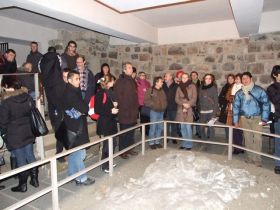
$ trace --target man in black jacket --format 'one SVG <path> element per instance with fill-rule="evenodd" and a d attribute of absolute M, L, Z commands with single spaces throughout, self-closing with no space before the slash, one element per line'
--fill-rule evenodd
<path fill-rule="evenodd" d="M 277 65 L 273 67 L 271 74 L 271 76 L 274 81 L 274 83 L 269 86 L 267 90 L 267 93 L 270 100 L 274 106 L 275 107 L 275 111 L 273 115 L 274 117 L 274 124 L 275 134 L 280 135 L 280 66 L 278 65 Z M 275 138 L 275 151 L 274 155 L 280 157 L 280 138 Z M 274 170 L 276 174 L 280 174 L 280 161 L 276 159 L 275 164 L 275 168 Z"/>
<path fill-rule="evenodd" d="M 27 62 L 32 64 L 32 71 L 34 72 L 38 72 L 38 64 L 43 55 L 38 51 L 38 43 L 34 41 L 30 43 L 31 50 L 26 59 L 26 63 Z"/>
<path fill-rule="evenodd" d="M 12 49 L 8 49 L 0 58 L 0 74 L 8 74 L 15 73 L 17 70 L 17 64 L 15 59 L 16 55 L 16 52 Z"/>
<path fill-rule="evenodd" d="M 171 72 L 167 72 L 164 77 L 165 83 L 164 81 L 163 88 L 167 98 L 167 107 L 165 113 L 166 116 L 165 119 L 171 121 L 175 121 L 176 117 L 177 107 L 175 100 L 176 93 L 178 86 L 174 81 L 173 76 Z M 171 123 L 173 124 L 168 123 L 167 126 L 167 132 L 168 136 L 177 137 L 178 133 L 178 124 Z M 177 144 L 177 140 L 173 140 L 173 144 Z"/>

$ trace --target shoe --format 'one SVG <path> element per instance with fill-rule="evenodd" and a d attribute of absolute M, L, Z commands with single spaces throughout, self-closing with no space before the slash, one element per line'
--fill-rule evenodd
<path fill-rule="evenodd" d="M 109 168 L 101 168 L 103 172 L 108 173 L 109 173 Z M 115 168 L 117 164 L 113 164 L 113 168 Z"/>
<path fill-rule="evenodd" d="M 185 148 L 186 147 L 181 147 L 183 146 L 179 147 L 179 149 L 184 150 Z"/>
<path fill-rule="evenodd" d="M 134 156 L 134 155 L 138 155 L 138 152 L 137 152 L 133 150 L 129 150 L 127 153 Z"/>
<path fill-rule="evenodd" d="M 173 144 L 177 144 L 177 140 L 172 140 Z"/>
<path fill-rule="evenodd" d="M 150 145 L 150 147 L 153 151 L 154 150 L 157 148 L 156 145 Z"/>
<path fill-rule="evenodd" d="M 232 154 L 235 155 L 237 155 L 241 152 L 234 150 Z"/>
<path fill-rule="evenodd" d="M 124 153 L 119 156 L 123 159 L 128 159 L 129 157 L 127 153 Z"/>
<path fill-rule="evenodd" d="M 24 171 L 25 172 L 20 173 L 18 176 L 19 182 L 18 186 L 11 188 L 11 191 L 14 192 L 26 192 L 27 190 L 27 180 L 29 173 L 28 173 Z"/>
<path fill-rule="evenodd" d="M 276 166 L 274 170 L 275 174 L 280 174 L 280 166 Z"/>
<path fill-rule="evenodd" d="M 156 144 L 156 147 L 158 148 L 162 148 L 164 147 L 160 144 Z"/>
<path fill-rule="evenodd" d="M 36 188 L 39 187 L 38 174 L 38 167 L 34 167 L 36 168 L 32 168 L 30 171 L 30 178 L 31 176 L 30 185 L 31 185 Z"/>
<path fill-rule="evenodd" d="M 75 181 L 77 186 L 81 186 L 82 185 L 86 186 L 91 185 L 95 183 L 95 179 L 88 178 L 87 180 L 83 182 Z"/>
<path fill-rule="evenodd" d="M 191 148 L 184 148 L 189 151 L 193 149 Z"/>

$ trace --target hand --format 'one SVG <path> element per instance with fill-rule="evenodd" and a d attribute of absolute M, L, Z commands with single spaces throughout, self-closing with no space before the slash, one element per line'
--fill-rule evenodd
<path fill-rule="evenodd" d="M 113 114 L 117 114 L 119 110 L 120 109 L 114 108 L 113 107 L 111 111 L 112 113 Z"/>
<path fill-rule="evenodd" d="M 184 105 L 183 103 L 183 107 L 187 109 L 190 108 L 190 104 L 185 103 Z"/>

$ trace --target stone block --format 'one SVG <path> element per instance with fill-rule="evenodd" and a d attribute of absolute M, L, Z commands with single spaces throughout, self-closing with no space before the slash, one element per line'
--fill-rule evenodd
<path fill-rule="evenodd" d="M 183 66 L 182 65 L 177 63 L 174 63 L 169 66 L 169 70 L 179 70 L 183 69 Z"/>
<path fill-rule="evenodd" d="M 60 44 L 58 44 L 54 46 L 56 50 L 63 50 L 65 48 Z"/>
<path fill-rule="evenodd" d="M 223 52 L 223 48 L 221 47 L 217 47 L 216 49 L 216 53 L 222 53 Z"/>
<path fill-rule="evenodd" d="M 222 78 L 222 73 L 217 71 L 213 71 L 212 73 L 215 77 L 215 80 L 218 80 Z"/>
<path fill-rule="evenodd" d="M 248 51 L 249 53 L 252 52 L 260 52 L 261 51 L 261 47 L 260 44 L 256 43 L 249 43 L 248 47 Z"/>
<path fill-rule="evenodd" d="M 191 47 L 187 48 L 187 53 L 190 54 L 197 54 L 198 52 L 198 48 L 196 47 Z"/>
<path fill-rule="evenodd" d="M 222 63 L 223 61 L 223 55 L 220 55 L 218 59 L 218 63 Z"/>
<path fill-rule="evenodd" d="M 165 70 L 167 68 L 163 65 L 155 65 L 155 72 L 160 72 Z"/>
<path fill-rule="evenodd" d="M 272 80 L 270 76 L 271 75 L 261 75 L 259 79 L 259 81 L 263 84 L 270 84 Z"/>
<path fill-rule="evenodd" d="M 263 74 L 264 72 L 264 64 L 262 63 L 251 63 L 253 64 L 248 64 L 247 67 L 247 71 L 251 72 L 253 74 Z"/>
<path fill-rule="evenodd" d="M 101 54 L 101 58 L 106 58 L 107 57 L 107 53 L 102 52 Z"/>
<path fill-rule="evenodd" d="M 256 58 L 256 55 L 254 54 L 248 54 L 246 55 L 245 56 L 245 60 L 249 62 L 250 63 L 255 62 Z"/>
<path fill-rule="evenodd" d="M 168 55 L 185 55 L 185 52 L 182 48 L 182 47 L 173 46 L 169 48 L 168 51 Z"/>
<path fill-rule="evenodd" d="M 140 54 L 139 56 L 139 60 L 142 61 L 149 61 L 150 59 L 150 55 L 148 54 Z"/>
<path fill-rule="evenodd" d="M 207 62 L 211 63 L 215 62 L 215 58 L 212 56 L 208 56 L 205 58 L 205 62 Z"/>
<path fill-rule="evenodd" d="M 189 64 L 190 63 L 190 59 L 187 57 L 185 57 L 182 59 L 182 63 L 185 64 Z"/>
<path fill-rule="evenodd" d="M 133 60 L 138 59 L 139 55 L 138 57 L 138 54 L 131 54 L 131 59 L 135 59 Z"/>
<path fill-rule="evenodd" d="M 140 47 L 134 47 L 134 51 L 136 52 L 140 52 Z"/>
<path fill-rule="evenodd" d="M 234 61 L 235 59 L 235 55 L 228 55 L 227 58 L 229 61 Z"/>
<path fill-rule="evenodd" d="M 130 52 L 130 47 L 126 47 L 125 50 L 125 52 Z"/>
<path fill-rule="evenodd" d="M 261 53 L 263 54 L 258 54 L 258 60 L 269 60 L 274 59 L 274 53 Z"/>
<path fill-rule="evenodd" d="M 233 63 L 224 63 L 222 66 L 222 70 L 227 71 L 232 71 L 236 68 L 235 67 Z"/>
<path fill-rule="evenodd" d="M 118 57 L 118 52 L 111 52 L 113 51 L 109 52 L 109 58 L 117 59 Z"/>

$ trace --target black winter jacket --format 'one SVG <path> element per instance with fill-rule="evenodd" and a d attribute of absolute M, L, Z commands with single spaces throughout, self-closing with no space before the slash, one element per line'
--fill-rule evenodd
<path fill-rule="evenodd" d="M 176 93 L 178 86 L 179 85 L 174 82 L 168 87 L 165 82 L 163 85 L 163 89 L 166 95 L 167 99 L 167 106 L 166 110 L 169 111 L 176 111 L 177 109 L 177 104 L 175 100 Z"/>
<path fill-rule="evenodd" d="M 26 145 L 34 142 L 35 138 L 31 130 L 30 113 L 31 115 L 30 109 L 31 110 L 29 103 L 33 99 L 26 93 L 27 91 L 23 89 L 13 91 L 9 92 L 4 92 L 1 97 L 0 114 L 0 128 L 7 133 L 7 141 L 5 142 L 8 150 L 12 150 L 20 148 L 26 146 Z"/>
<path fill-rule="evenodd" d="M 277 119 L 280 119 L 280 83 L 276 82 L 274 82 L 274 83 L 270 85 L 267 89 L 267 93 L 270 101 L 274 104 L 275 108 L 275 112 L 274 116 L 275 115 Z"/>
<path fill-rule="evenodd" d="M 38 72 L 38 64 L 43 55 L 39 52 L 38 51 L 34 53 L 31 51 L 28 55 L 26 59 L 26 62 L 28 62 L 32 64 L 32 71 L 34 72 Z"/>

